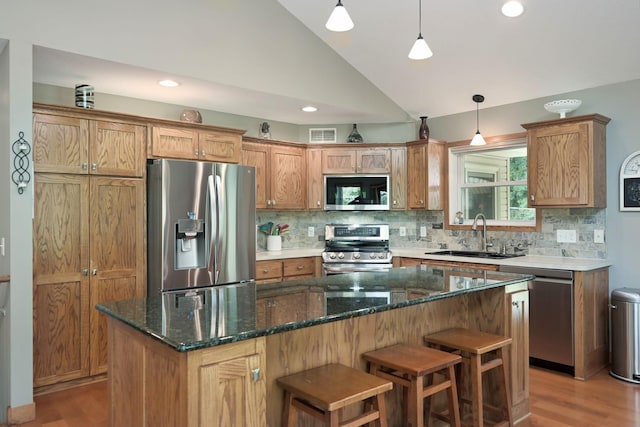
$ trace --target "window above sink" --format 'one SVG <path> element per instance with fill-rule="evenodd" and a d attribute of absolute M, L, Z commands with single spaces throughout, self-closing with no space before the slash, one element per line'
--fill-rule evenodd
<path fill-rule="evenodd" d="M 445 215 L 447 219 L 447 228 L 456 229 L 467 229 L 472 225 L 476 215 L 482 213 L 486 217 L 488 228 L 494 230 L 519 230 L 528 231 L 539 230 L 540 221 L 537 209 L 528 207 L 527 170 L 527 144 L 526 133 L 487 138 L 487 146 L 472 146 L 466 141 L 449 144 L 448 160 L 449 174 L 449 202 L 445 209 Z"/>

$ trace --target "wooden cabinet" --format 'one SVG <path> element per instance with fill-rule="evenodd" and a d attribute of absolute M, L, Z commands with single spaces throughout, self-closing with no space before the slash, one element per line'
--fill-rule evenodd
<path fill-rule="evenodd" d="M 56 110 L 52 112 L 47 109 L 34 110 L 33 119 L 33 155 L 35 172 L 47 172 L 137 177 L 144 176 L 145 160 L 146 126 L 124 122 L 90 119 L 81 115 L 64 115 Z"/>
<path fill-rule="evenodd" d="M 241 159 L 242 135 L 243 131 L 206 126 L 195 124 L 188 127 L 174 127 L 154 125 L 149 152 L 150 157 L 172 158 L 181 159 L 233 163 L 239 163 Z"/>
<path fill-rule="evenodd" d="M 145 295 L 144 232 L 144 181 L 140 179 L 40 173 L 36 173 L 34 191 L 35 204 L 33 237 L 34 295 L 34 387 L 42 386 L 106 372 L 106 348 L 107 342 L 105 320 L 93 307 L 97 303 L 110 300 L 140 297 Z"/>
<path fill-rule="evenodd" d="M 390 207 L 393 210 L 405 210 L 407 206 L 407 161 L 406 148 L 402 147 L 390 149 L 391 159 L 391 174 L 390 179 L 391 187 L 390 196 L 391 200 Z"/>
<path fill-rule="evenodd" d="M 514 292 L 510 292 L 508 287 L 505 296 L 505 334 L 513 339 L 512 344 L 507 350 L 509 356 L 510 382 L 511 402 L 513 410 L 514 421 L 520 419 L 527 415 L 528 411 L 529 387 L 529 293 L 525 284 L 524 288 L 520 287 L 516 288 Z"/>
<path fill-rule="evenodd" d="M 250 142 L 244 142 L 242 148 L 242 164 L 256 167 L 256 209 L 301 210 L 306 208 L 307 194 L 307 181 L 306 152 L 302 147 Z"/>
<path fill-rule="evenodd" d="M 143 334 L 110 317 L 108 321 L 109 343 L 109 375 L 108 390 L 110 405 L 109 418 L 110 426 L 151 426 L 164 427 L 183 426 L 187 427 L 208 426 L 266 426 L 266 362 L 264 337 L 186 352 L 180 352 Z"/>
<path fill-rule="evenodd" d="M 606 207 L 606 126 L 610 119 L 600 115 L 595 114 L 522 125 L 528 132 L 528 187 L 530 207 Z"/>
<path fill-rule="evenodd" d="M 256 323 L 259 328 L 269 327 L 286 323 L 293 322 L 302 321 L 307 319 L 307 302 L 308 294 L 305 290 L 294 294 L 289 293 L 281 295 L 275 295 L 260 297 L 260 294 L 256 301 Z"/>
<path fill-rule="evenodd" d="M 391 157 L 390 150 L 386 148 L 352 149 L 338 148 L 340 149 L 324 149 L 322 152 L 322 173 L 327 174 L 344 174 L 374 173 L 386 174 L 391 172 Z"/>
<path fill-rule="evenodd" d="M 322 149 L 312 148 L 307 150 L 307 193 L 308 195 L 307 206 L 309 210 L 322 210 L 324 207 L 324 179 L 322 171 Z"/>
<path fill-rule="evenodd" d="M 407 205 L 409 209 L 419 209 L 440 210 L 444 208 L 445 181 L 444 174 L 446 151 L 446 144 L 433 140 L 428 143 L 421 142 L 409 143 L 407 147 Z"/>
<path fill-rule="evenodd" d="M 269 283 L 275 283 L 287 280 L 294 280 L 310 278 L 316 276 L 316 258 L 320 257 L 303 257 L 301 258 L 290 258 L 278 260 L 265 260 L 257 261 L 256 266 L 256 284 Z"/>

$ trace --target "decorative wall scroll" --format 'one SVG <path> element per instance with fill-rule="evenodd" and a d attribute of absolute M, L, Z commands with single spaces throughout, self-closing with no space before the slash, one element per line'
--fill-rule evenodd
<path fill-rule="evenodd" d="M 20 131 L 19 134 L 19 139 L 14 142 L 12 146 L 12 150 L 15 155 L 13 163 L 14 169 L 12 173 L 12 181 L 17 185 L 19 194 L 23 194 L 24 190 L 31 178 L 31 174 L 29 172 L 29 155 L 31 151 L 31 148 L 29 144 L 24 138 L 24 132 Z"/>
<path fill-rule="evenodd" d="M 620 211 L 640 211 L 640 151 L 637 151 L 628 156 L 623 163 L 620 170 L 620 181 L 619 185 L 620 197 Z"/>

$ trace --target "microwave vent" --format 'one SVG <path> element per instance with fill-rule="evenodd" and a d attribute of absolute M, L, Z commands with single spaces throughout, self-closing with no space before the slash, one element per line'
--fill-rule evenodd
<path fill-rule="evenodd" d="M 337 128 L 309 128 L 309 142 L 331 142 L 336 143 L 336 138 Z"/>

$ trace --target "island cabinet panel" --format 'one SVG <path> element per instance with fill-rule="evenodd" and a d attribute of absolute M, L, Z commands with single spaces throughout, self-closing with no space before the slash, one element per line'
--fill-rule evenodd
<path fill-rule="evenodd" d="M 106 372 L 106 332 L 104 316 L 93 308 L 98 302 L 144 297 L 146 287 L 144 252 L 144 183 L 143 179 L 35 173 L 35 205 L 33 238 L 34 284 L 34 386 L 39 387 L 100 374 Z M 80 360 L 83 367 L 68 367 Z M 50 319 L 60 317 L 54 323 Z"/>
<path fill-rule="evenodd" d="M 505 309 L 506 335 L 511 337 L 513 341 L 512 345 L 508 348 L 507 353 L 510 363 L 509 367 L 511 376 L 510 389 L 514 420 L 518 420 L 526 416 L 529 411 L 529 318 L 529 293 L 527 289 L 513 292 L 508 292 L 505 296 Z"/>
<path fill-rule="evenodd" d="M 606 125 L 611 119 L 596 114 L 522 125 L 528 132 L 528 187 L 530 207 L 606 207 Z"/>
<path fill-rule="evenodd" d="M 109 380 L 108 389 L 110 401 L 110 426 L 152 427 L 249 426 L 266 427 L 265 346 L 264 337 L 188 352 L 180 352 L 136 331 L 119 321 L 108 318 L 109 340 Z"/>

